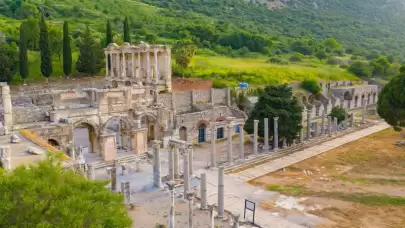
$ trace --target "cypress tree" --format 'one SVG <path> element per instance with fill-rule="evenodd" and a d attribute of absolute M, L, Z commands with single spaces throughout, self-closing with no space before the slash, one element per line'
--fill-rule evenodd
<path fill-rule="evenodd" d="M 106 46 L 107 46 L 111 43 L 113 42 L 113 38 L 112 33 L 111 24 L 109 20 L 107 20 L 106 29 Z M 111 67 L 111 58 L 109 54 L 108 56 L 108 60 L 107 58 L 108 64 L 108 68 L 110 71 Z"/>
<path fill-rule="evenodd" d="M 48 80 L 52 73 L 52 60 L 51 53 L 49 47 L 49 39 L 48 35 L 47 26 L 44 15 L 42 13 L 40 20 L 39 19 L 40 36 L 39 45 L 41 57 L 41 72 L 44 77 L 46 77 L 46 83 L 48 83 Z"/>
<path fill-rule="evenodd" d="M 129 43 L 131 42 L 130 37 L 130 33 L 129 20 L 127 16 L 126 15 L 123 23 L 124 25 L 124 42 L 128 42 Z"/>
<path fill-rule="evenodd" d="M 26 80 L 28 76 L 29 72 L 28 71 L 28 62 L 27 43 L 27 39 L 24 26 L 24 24 L 23 22 L 20 26 L 20 30 L 19 47 L 19 55 L 20 71 L 20 75 L 21 77 L 24 81 L 24 85 L 26 84 Z"/>
<path fill-rule="evenodd" d="M 72 69 L 72 59 L 71 42 L 69 32 L 69 26 L 67 21 L 65 21 L 63 27 L 63 69 L 65 76 L 65 77 L 69 77 L 71 73 Z"/>

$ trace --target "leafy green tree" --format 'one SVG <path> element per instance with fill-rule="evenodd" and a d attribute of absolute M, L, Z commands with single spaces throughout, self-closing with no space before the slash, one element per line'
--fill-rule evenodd
<path fill-rule="evenodd" d="M 265 117 L 269 119 L 269 136 L 272 137 L 274 133 L 273 129 L 274 127 L 273 117 L 279 117 L 279 137 L 281 140 L 286 139 L 288 143 L 291 143 L 297 136 L 302 127 L 301 123 L 302 119 L 302 108 L 295 97 L 293 97 L 292 89 L 289 85 L 285 84 L 284 85 L 272 86 L 266 87 L 259 97 L 259 99 L 245 124 L 245 129 L 249 134 L 253 133 L 254 127 L 254 120 L 258 120 L 263 123 Z M 264 135 L 264 125 L 259 123 L 258 133 L 262 138 Z"/>
<path fill-rule="evenodd" d="M 391 66 L 391 64 L 388 59 L 388 58 L 384 56 L 380 56 L 379 58 L 375 59 L 374 60 L 370 62 L 370 66 L 371 66 L 374 68 L 373 73 L 373 75 L 386 75 L 387 71 Z"/>
<path fill-rule="evenodd" d="M 18 60 L 17 53 L 17 47 L 14 43 L 10 44 L 4 43 L 0 43 L 0 82 L 5 82 L 9 83 L 11 80 L 14 74 L 17 67 L 16 67 L 18 63 L 17 58 Z"/>
<path fill-rule="evenodd" d="M 125 18 L 123 22 L 124 30 L 124 42 L 126 42 L 130 43 L 131 41 L 130 33 L 130 29 L 129 20 L 127 16 L 125 16 Z"/>
<path fill-rule="evenodd" d="M 131 227 L 132 222 L 127 213 L 123 203 L 123 197 L 119 194 L 110 192 L 105 186 L 108 183 L 104 181 L 93 181 L 87 180 L 82 176 L 67 169 L 62 168 L 60 160 L 54 156 L 50 156 L 47 160 L 39 162 L 39 164 L 27 166 L 20 166 L 10 172 L 0 169 L 0 187 L 1 197 L 0 212 L 1 210 L 0 223 L 0 227 L 51 227 L 60 228 L 107 227 Z"/>
<path fill-rule="evenodd" d="M 322 63 L 322 60 L 326 59 L 328 56 L 326 52 L 324 51 L 326 50 L 322 50 L 318 51 L 315 55 L 316 59 L 317 57 Z"/>
<path fill-rule="evenodd" d="M 76 67 L 77 71 L 83 73 L 87 75 L 95 75 L 100 72 L 100 71 L 103 66 L 103 56 L 102 49 L 98 42 L 95 40 L 90 31 L 90 28 L 87 26 L 81 38 L 79 45 L 79 55 L 78 59 L 76 63 Z"/>
<path fill-rule="evenodd" d="M 188 40 L 179 40 L 181 41 L 176 41 L 173 46 L 173 51 L 175 59 L 177 64 L 183 68 L 187 68 L 191 62 L 192 59 L 195 54 L 197 47 L 192 41 Z"/>
<path fill-rule="evenodd" d="M 400 70 L 400 74 L 394 77 L 384 86 L 379 94 L 377 107 L 377 111 L 380 117 L 382 118 L 389 124 L 397 131 L 401 131 L 404 126 L 405 128 L 405 68 L 403 65 Z"/>
<path fill-rule="evenodd" d="M 71 41 L 69 31 L 69 25 L 67 21 L 65 21 L 63 27 L 63 69 L 65 77 L 69 77 L 72 71 L 72 58 Z"/>
<path fill-rule="evenodd" d="M 48 83 L 48 79 L 52 74 L 53 69 L 52 68 L 52 59 L 51 52 L 49 48 L 49 41 L 47 25 L 45 19 L 44 15 L 41 15 L 40 22 L 39 20 L 40 36 L 39 44 L 41 59 L 41 72 L 44 77 L 46 77 L 46 83 Z"/>
<path fill-rule="evenodd" d="M 333 107 L 330 114 L 328 115 L 331 116 L 333 118 L 337 117 L 336 118 L 338 119 L 338 123 L 340 123 L 346 119 L 346 116 L 347 114 L 345 109 L 341 107 L 337 106 L 336 106 L 334 107 Z"/>
<path fill-rule="evenodd" d="M 25 36 L 27 41 L 27 45 L 28 49 L 33 50 L 38 50 L 39 36 L 40 33 L 39 28 L 38 20 L 33 17 L 31 17 L 22 23 L 25 31 Z"/>
<path fill-rule="evenodd" d="M 60 59 L 60 57 L 63 51 L 63 35 L 62 31 L 54 26 L 50 26 L 49 29 L 49 46 L 52 54 L 57 56 L 58 58 L 59 61 Z"/>
<path fill-rule="evenodd" d="M 334 38 L 329 38 L 324 41 L 324 45 L 325 47 L 331 49 L 329 50 L 337 49 L 341 48 L 341 44 Z"/>
<path fill-rule="evenodd" d="M 308 79 L 306 80 L 304 80 L 301 84 L 301 88 L 302 88 L 307 91 L 313 94 L 318 94 L 322 92 L 322 88 L 318 83 L 316 80 L 312 80 Z"/>
<path fill-rule="evenodd" d="M 21 24 L 20 27 L 20 31 L 19 50 L 19 58 L 20 68 L 19 66 L 20 74 L 21 78 L 24 80 L 24 84 L 26 84 L 26 80 L 28 76 L 29 72 L 28 71 L 28 58 L 27 41 L 25 35 L 25 29 L 23 24 Z"/>
<path fill-rule="evenodd" d="M 359 77 L 366 77 L 364 78 L 370 77 L 373 71 L 373 70 L 369 65 L 365 63 L 360 61 L 357 61 L 355 62 L 349 66 L 348 71 Z"/>

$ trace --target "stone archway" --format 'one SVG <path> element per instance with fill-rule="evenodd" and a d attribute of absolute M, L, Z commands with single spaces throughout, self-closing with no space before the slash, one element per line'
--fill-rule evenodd
<path fill-rule="evenodd" d="M 113 116 L 106 121 L 103 126 L 103 132 L 108 132 L 117 134 L 116 135 L 116 147 L 117 149 L 130 150 L 131 148 L 131 134 L 132 126 L 128 118 L 119 116 Z"/>
<path fill-rule="evenodd" d="M 344 97 L 343 95 L 345 102 L 346 100 L 346 105 L 347 109 L 351 109 L 351 103 L 353 98 L 351 93 L 348 91 L 347 90 L 344 94 Z M 342 102 L 343 104 L 342 104 L 344 108 L 344 106 L 344 102 Z"/>
<path fill-rule="evenodd" d="M 90 121 L 84 120 L 80 120 L 73 124 L 73 132 L 72 132 L 74 143 L 77 147 L 78 146 L 88 147 L 90 153 L 99 153 L 100 146 L 99 137 L 99 130 L 98 126 Z"/>
<path fill-rule="evenodd" d="M 357 108 L 358 106 L 358 95 L 356 95 L 354 99 L 354 108 Z"/>
<path fill-rule="evenodd" d="M 365 100 L 365 96 L 366 95 L 362 94 L 361 99 L 361 106 L 362 106 L 366 105 L 364 104 Z"/>
<path fill-rule="evenodd" d="M 367 96 L 367 104 L 368 106 L 371 102 L 371 94 L 370 92 Z"/>
<path fill-rule="evenodd" d="M 187 141 L 187 128 L 184 126 L 182 126 L 179 130 L 179 132 L 180 140 Z"/>
<path fill-rule="evenodd" d="M 52 139 L 48 139 L 48 144 L 58 149 L 60 149 L 60 145 L 61 146 L 59 142 L 57 141 L 59 140 Z"/>
<path fill-rule="evenodd" d="M 209 127 L 209 122 L 205 121 L 206 120 L 202 120 L 198 122 L 196 126 L 198 132 L 198 136 L 197 139 L 198 143 L 203 143 L 205 142 L 207 138 L 206 136 L 207 130 L 208 125 Z"/>
<path fill-rule="evenodd" d="M 151 114 L 147 113 L 140 117 L 141 125 L 141 127 L 144 128 L 148 129 L 147 134 L 147 141 L 150 142 L 151 140 L 155 140 L 158 135 L 157 130 L 159 129 L 156 122 L 156 118 Z"/>

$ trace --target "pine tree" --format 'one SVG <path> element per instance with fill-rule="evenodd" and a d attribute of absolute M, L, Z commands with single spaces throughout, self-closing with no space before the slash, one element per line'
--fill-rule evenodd
<path fill-rule="evenodd" d="M 63 27 L 63 69 L 65 76 L 65 77 L 69 77 L 71 73 L 72 69 L 72 59 L 71 42 L 69 32 L 69 26 L 67 21 L 65 21 Z"/>
<path fill-rule="evenodd" d="M 100 43 L 95 40 L 92 36 L 89 27 L 86 28 L 81 38 L 82 38 L 79 47 L 79 55 L 78 59 L 76 63 L 76 67 L 77 71 L 89 75 L 94 75 L 98 73 L 101 69 L 103 65 L 103 57 L 104 55 L 101 48 Z"/>
<path fill-rule="evenodd" d="M 52 56 L 49 47 L 49 39 L 48 35 L 47 26 L 44 15 L 41 15 L 40 22 L 39 20 L 40 36 L 39 45 L 41 57 L 41 72 L 46 79 L 46 83 L 48 83 L 48 79 L 52 74 Z"/>
<path fill-rule="evenodd" d="M 26 37 L 24 24 L 22 23 L 20 26 L 20 31 L 19 50 L 19 55 L 20 71 L 20 75 L 21 77 L 24 81 L 24 85 L 26 84 L 26 80 L 28 76 L 29 72 L 28 71 L 28 66 L 27 39 Z"/>
<path fill-rule="evenodd" d="M 131 42 L 130 33 L 129 20 L 127 16 L 126 15 L 123 23 L 124 25 L 124 42 L 128 42 L 129 43 Z"/>

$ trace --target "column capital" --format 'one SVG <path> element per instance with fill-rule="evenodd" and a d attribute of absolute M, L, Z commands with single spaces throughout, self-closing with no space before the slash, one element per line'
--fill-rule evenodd
<path fill-rule="evenodd" d="M 154 149 L 156 149 L 160 148 L 160 147 L 162 143 L 162 141 L 156 140 L 152 140 L 151 142 Z"/>
<path fill-rule="evenodd" d="M 259 120 L 254 120 L 254 124 L 258 124 L 259 122 Z"/>
<path fill-rule="evenodd" d="M 273 117 L 274 121 L 278 121 L 279 119 L 279 117 Z"/>

